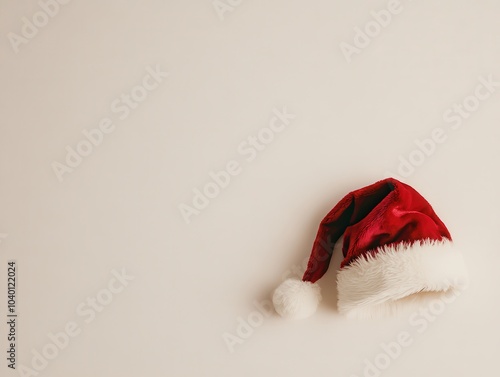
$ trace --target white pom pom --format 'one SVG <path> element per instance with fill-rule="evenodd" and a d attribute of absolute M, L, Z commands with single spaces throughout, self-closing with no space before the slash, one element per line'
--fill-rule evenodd
<path fill-rule="evenodd" d="M 276 312 L 283 317 L 291 319 L 302 319 L 311 316 L 316 310 L 318 305 L 322 298 L 319 285 L 315 283 L 307 282 L 295 279 L 287 279 L 274 291 L 273 298 L 273 302 Z"/>

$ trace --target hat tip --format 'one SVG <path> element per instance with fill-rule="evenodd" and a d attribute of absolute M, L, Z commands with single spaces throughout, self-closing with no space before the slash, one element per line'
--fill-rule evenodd
<path fill-rule="evenodd" d="M 282 317 L 290 319 L 303 319 L 308 317 L 315 313 L 319 303 L 322 299 L 320 287 L 317 283 L 295 279 L 288 279 L 283 281 L 274 292 L 272 300 L 276 312 Z"/>

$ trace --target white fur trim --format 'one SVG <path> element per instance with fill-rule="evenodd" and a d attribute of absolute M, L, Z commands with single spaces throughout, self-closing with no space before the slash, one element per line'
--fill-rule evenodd
<path fill-rule="evenodd" d="M 393 246 L 381 246 L 376 254 L 359 257 L 349 265 L 339 271 L 337 278 L 338 298 L 338 310 L 349 317 L 366 318 L 382 316 L 395 313 L 408 304 L 421 304 L 423 299 L 435 298 L 448 292 L 463 289 L 467 282 L 467 271 L 461 253 L 455 249 L 451 241 L 444 239 L 440 241 L 427 240 L 418 241 L 411 245 L 401 243 Z"/>
<path fill-rule="evenodd" d="M 322 299 L 319 285 L 314 283 L 302 281 L 297 279 L 287 279 L 274 291 L 273 298 L 273 303 L 276 311 L 283 317 L 291 319 L 300 319 L 308 317 L 316 311 L 319 302 Z"/>

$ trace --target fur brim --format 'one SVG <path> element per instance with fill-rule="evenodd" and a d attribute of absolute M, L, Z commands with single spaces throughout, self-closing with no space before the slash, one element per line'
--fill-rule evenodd
<path fill-rule="evenodd" d="M 350 317 L 367 318 L 393 314 L 409 304 L 417 304 L 424 300 L 432 299 L 456 290 L 460 290 L 464 288 L 468 280 L 466 268 L 461 253 L 456 249 L 450 240 L 444 239 L 440 241 L 423 240 L 412 244 L 399 244 L 379 248 L 375 254 L 361 257 L 339 271 L 337 279 L 338 297 L 338 308 L 340 312 Z"/>

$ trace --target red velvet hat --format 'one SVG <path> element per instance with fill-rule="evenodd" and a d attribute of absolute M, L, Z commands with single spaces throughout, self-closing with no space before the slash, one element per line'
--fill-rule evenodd
<path fill-rule="evenodd" d="M 393 178 L 388 178 L 348 194 L 327 214 L 320 224 L 307 267 L 302 279 L 287 279 L 274 291 L 273 302 L 276 310 L 281 316 L 291 318 L 304 318 L 314 313 L 321 298 L 320 288 L 316 281 L 320 279 L 328 269 L 334 245 L 343 234 L 343 259 L 337 276 L 338 308 L 340 312 L 352 317 L 374 317 L 393 313 L 402 305 L 418 301 L 423 297 L 434 298 L 463 287 L 467 280 L 467 273 L 461 254 L 453 245 L 450 233 L 426 200 L 413 188 Z"/>

